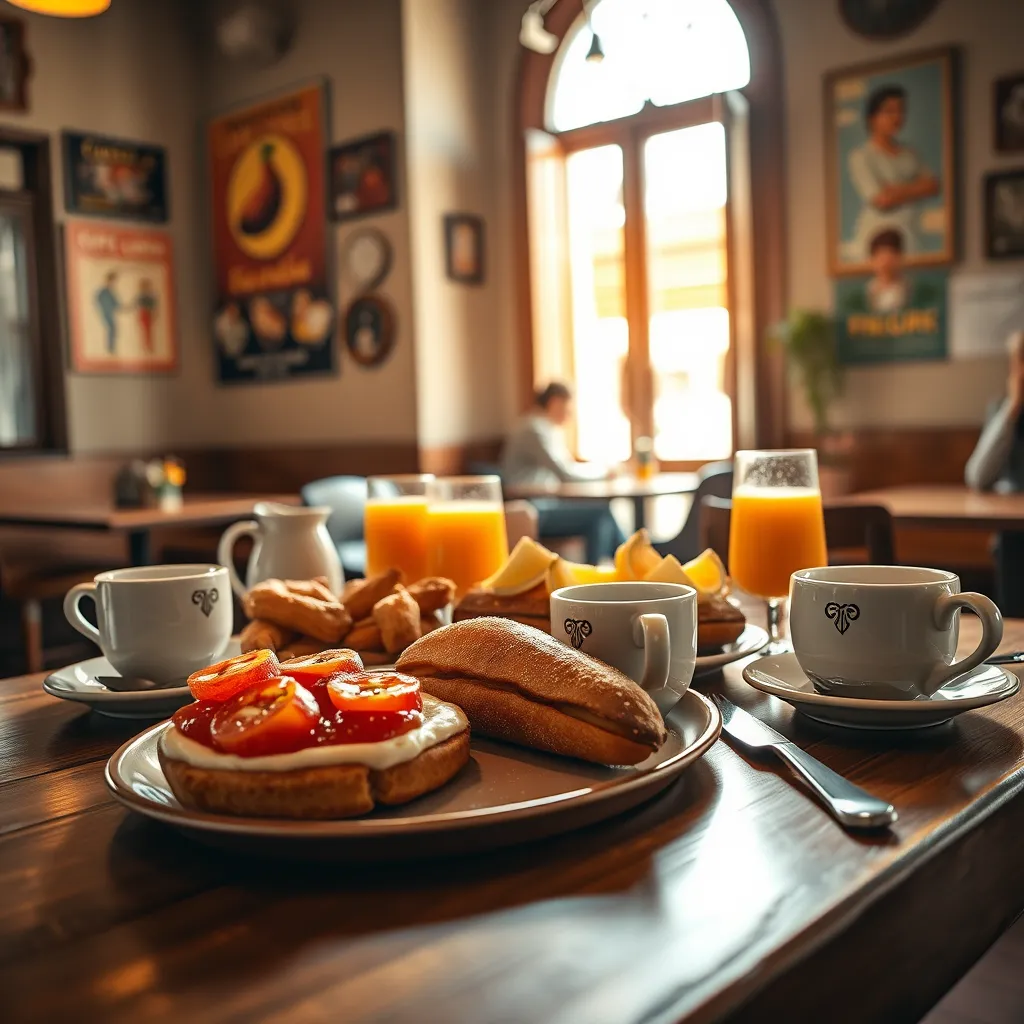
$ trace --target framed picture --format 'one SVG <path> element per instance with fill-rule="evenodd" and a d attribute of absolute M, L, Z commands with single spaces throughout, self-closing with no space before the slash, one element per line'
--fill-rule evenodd
<path fill-rule="evenodd" d="M 350 141 L 333 147 L 328 154 L 331 213 L 336 222 L 396 208 L 397 203 L 395 137 L 393 133 L 384 132 Z"/>
<path fill-rule="evenodd" d="M 62 134 L 64 169 L 65 206 L 69 213 L 143 220 L 158 223 L 166 223 L 169 216 L 166 151 L 160 146 L 132 142 L 103 136 L 66 130 Z"/>
<path fill-rule="evenodd" d="M 395 317 L 390 303 L 379 295 L 364 295 L 351 303 L 346 313 L 344 324 L 345 343 L 353 360 L 364 367 L 371 368 L 380 366 L 392 352 L 395 341 Z"/>
<path fill-rule="evenodd" d="M 1024 151 L 1024 72 L 996 80 L 994 84 L 994 145 L 996 150 L 1002 152 L 1017 152 Z"/>
<path fill-rule="evenodd" d="M 996 259 L 1024 258 L 1024 168 L 990 174 L 985 177 L 985 225 L 986 253 L 989 258 Z"/>
<path fill-rule="evenodd" d="M 31 61 L 25 49 L 25 31 L 23 23 L 17 19 L 0 18 L 0 110 L 13 111 L 28 111 L 27 80 L 31 71 Z"/>
<path fill-rule="evenodd" d="M 230 384 L 275 381 L 336 373 L 335 313 L 328 276 L 328 246 L 324 152 L 326 100 L 325 82 L 320 80 L 235 109 L 213 119 L 208 126 L 208 155 L 212 194 L 211 213 L 214 249 L 215 301 L 212 326 L 219 383 Z"/>
<path fill-rule="evenodd" d="M 156 230 L 119 228 L 89 221 L 68 221 L 64 230 L 68 299 L 71 370 L 79 373 L 100 374 L 173 372 L 178 366 L 178 347 L 172 242 L 168 233 Z"/>
<path fill-rule="evenodd" d="M 457 213 L 446 215 L 444 219 L 446 270 L 449 279 L 465 284 L 481 284 L 484 279 L 484 225 L 481 217 L 470 214 Z"/>
<path fill-rule="evenodd" d="M 830 271 L 834 276 L 873 272 L 872 242 L 883 232 L 898 233 L 904 265 L 910 267 L 942 265 L 955 259 L 957 215 L 954 155 L 954 92 L 956 53 L 951 47 L 831 72 L 824 79 L 828 251 Z"/>

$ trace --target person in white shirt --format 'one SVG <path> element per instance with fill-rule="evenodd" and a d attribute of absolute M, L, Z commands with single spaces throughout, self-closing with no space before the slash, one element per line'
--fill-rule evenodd
<path fill-rule="evenodd" d="M 874 91 L 868 98 L 865 114 L 868 139 L 848 155 L 848 171 L 851 182 L 863 203 L 855 225 L 849 255 L 852 260 L 867 261 L 870 240 L 881 231 L 893 228 L 901 233 L 908 255 L 920 250 L 920 201 L 939 194 L 939 182 L 912 148 L 902 143 L 897 136 L 905 124 L 907 99 L 905 90 L 899 85 L 885 85 Z"/>
<path fill-rule="evenodd" d="M 519 423 L 506 440 L 502 459 L 501 474 L 503 482 L 509 486 L 557 487 L 560 483 L 604 479 L 610 475 L 608 467 L 590 463 L 581 463 L 572 458 L 565 444 L 562 429 L 571 416 L 572 393 L 568 386 L 560 382 L 552 382 L 536 393 L 534 408 Z M 540 539 L 582 536 L 586 546 L 586 560 L 593 564 L 614 557 L 615 549 L 625 538 L 612 514 L 607 501 L 564 501 L 557 498 L 541 498 L 531 501 L 537 507 Z"/>
<path fill-rule="evenodd" d="M 991 403 L 986 416 L 986 422 L 975 448 L 965 467 L 965 484 L 974 491 L 996 490 L 1003 492 L 1024 490 L 1024 330 L 1016 330 L 1007 338 L 1009 361 L 1006 396 Z M 1024 615 L 1024 531 L 1008 531 L 997 534 L 994 549 L 996 584 L 996 600 L 1004 616 L 1017 617 Z"/>

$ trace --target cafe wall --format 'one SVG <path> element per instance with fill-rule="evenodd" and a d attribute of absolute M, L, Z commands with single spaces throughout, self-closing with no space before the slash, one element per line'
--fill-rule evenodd
<path fill-rule="evenodd" d="M 219 444 L 280 446 L 305 443 L 412 442 L 416 437 L 416 404 L 413 309 L 409 257 L 409 197 L 401 170 L 398 182 L 398 209 L 333 226 L 329 233 L 335 269 L 344 239 L 364 225 L 376 227 L 388 236 L 395 252 L 392 270 L 378 291 L 394 306 L 397 342 L 391 357 L 378 369 L 361 368 L 341 354 L 340 376 L 266 385 L 214 388 L 209 362 L 204 368 L 213 402 L 213 434 Z M 199 118 L 205 120 L 209 115 L 271 92 L 324 75 L 330 88 L 328 139 L 337 142 L 387 129 L 397 133 L 399 167 L 405 164 L 401 0 L 296 0 L 296 34 L 288 52 L 269 68 L 249 69 L 225 61 L 208 48 L 204 60 Z M 209 245 L 199 245 L 203 282 L 210 282 Z M 203 293 L 204 310 L 211 304 L 209 287 Z M 341 293 L 342 309 L 353 296 Z"/>
<path fill-rule="evenodd" d="M 986 172 L 1021 162 L 1012 156 L 997 156 L 992 149 L 992 82 L 997 76 L 1022 69 L 1020 41 L 1024 30 L 1024 5 L 1018 0 L 944 0 L 917 31 L 892 43 L 872 43 L 852 33 L 841 21 L 836 3 L 808 3 L 803 0 L 774 0 L 784 51 L 786 79 L 790 301 L 795 307 L 828 308 L 831 303 L 831 282 L 826 273 L 824 145 L 821 76 L 830 69 L 952 43 L 962 47 L 960 193 L 963 259 L 951 273 L 995 268 L 983 255 L 982 210 L 982 177 Z M 975 425 L 982 421 L 987 401 L 1005 392 L 1005 359 L 988 358 L 950 362 L 900 363 L 849 371 L 845 396 L 836 407 L 836 425 L 852 427 Z M 790 425 L 809 427 L 811 420 L 798 394 L 791 397 Z"/>
<path fill-rule="evenodd" d="M 198 86 L 198 60 L 185 10 L 176 0 L 130 0 L 114 4 L 102 17 L 81 21 L 31 15 L 0 3 L 2 14 L 20 17 L 26 26 L 26 42 L 33 66 L 28 86 L 29 110 L 26 114 L 0 113 L 0 124 L 10 128 L 50 133 L 54 177 L 54 208 L 59 223 L 65 218 L 59 132 L 63 128 L 83 129 L 166 146 L 171 180 L 171 217 L 168 226 L 175 247 L 181 358 L 179 372 L 175 375 L 107 377 L 66 375 L 68 427 L 72 450 L 80 452 L 186 444 L 202 438 L 209 422 L 211 378 L 206 326 L 204 273 L 192 258 L 197 242 L 198 199 L 196 113 Z"/>
<path fill-rule="evenodd" d="M 479 42 L 482 37 L 482 6 L 474 0 L 407 0 L 403 5 L 403 29 L 408 187 L 411 235 L 419 447 L 445 447 L 498 436 L 503 432 L 502 374 L 494 371 L 502 334 L 494 314 L 500 278 L 492 264 L 494 161 L 489 125 L 490 68 Z M 470 213 L 484 218 L 484 281 L 478 285 L 451 281 L 446 274 L 443 217 L 452 212 Z"/>

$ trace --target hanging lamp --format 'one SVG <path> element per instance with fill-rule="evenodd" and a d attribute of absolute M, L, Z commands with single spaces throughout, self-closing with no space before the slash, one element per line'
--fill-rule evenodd
<path fill-rule="evenodd" d="M 46 15 L 69 18 L 81 18 L 94 16 L 104 12 L 109 8 L 111 0 L 8 0 L 12 5 L 30 12 Z"/>

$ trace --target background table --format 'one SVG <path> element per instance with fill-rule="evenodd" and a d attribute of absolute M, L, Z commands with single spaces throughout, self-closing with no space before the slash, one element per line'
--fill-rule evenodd
<path fill-rule="evenodd" d="M 634 530 L 646 526 L 645 501 L 649 498 L 676 495 L 690 494 L 697 490 L 699 478 L 697 473 L 661 473 L 648 480 L 641 480 L 634 477 L 618 477 L 607 480 L 563 483 L 553 487 L 523 486 L 503 486 L 504 497 L 512 500 L 523 499 L 556 498 L 563 501 L 594 500 L 610 501 L 616 498 L 627 498 L 632 500 L 634 509 Z"/>
<path fill-rule="evenodd" d="M 970 528 L 991 531 L 1003 531 L 1024 530 L 1024 493 L 997 494 L 988 492 L 978 493 L 961 486 L 904 486 L 859 493 L 843 499 L 843 503 L 853 502 L 880 505 L 888 509 L 898 526 Z"/>
<path fill-rule="evenodd" d="M 159 527 L 212 526 L 227 524 L 252 515 L 255 503 L 263 501 L 295 505 L 301 503 L 298 495 L 186 494 L 180 509 L 165 511 L 158 508 L 118 508 L 112 505 L 77 504 L 73 502 L 66 505 L 53 504 L 46 507 L 8 507 L 0 505 L 0 526 L 12 526 L 123 532 L 128 535 L 131 565 L 145 565 L 150 563 L 150 531 Z"/>
<path fill-rule="evenodd" d="M 1024 700 L 1019 696 L 941 728 L 887 736 L 830 729 L 793 716 L 787 706 L 746 686 L 734 666 L 712 685 L 771 722 L 826 763 L 896 804 L 901 818 L 891 833 L 859 838 L 847 834 L 772 762 L 753 762 L 720 742 L 660 798 L 613 821 L 555 839 L 474 857 L 393 866 L 269 863 L 203 847 L 112 802 L 102 781 L 103 762 L 138 726 L 106 720 L 42 693 L 39 676 L 0 681 L 0 1000 L 5 1020 L 173 1021 L 200 1020 L 479 1022 L 554 1021 L 593 1024 L 685 1021 L 917 1021 L 1024 907 L 1019 837 L 1024 833 Z M 1024 621 L 1009 622 L 1004 649 L 1024 647 Z M 977 641 L 975 623 L 966 621 L 964 645 Z"/>

